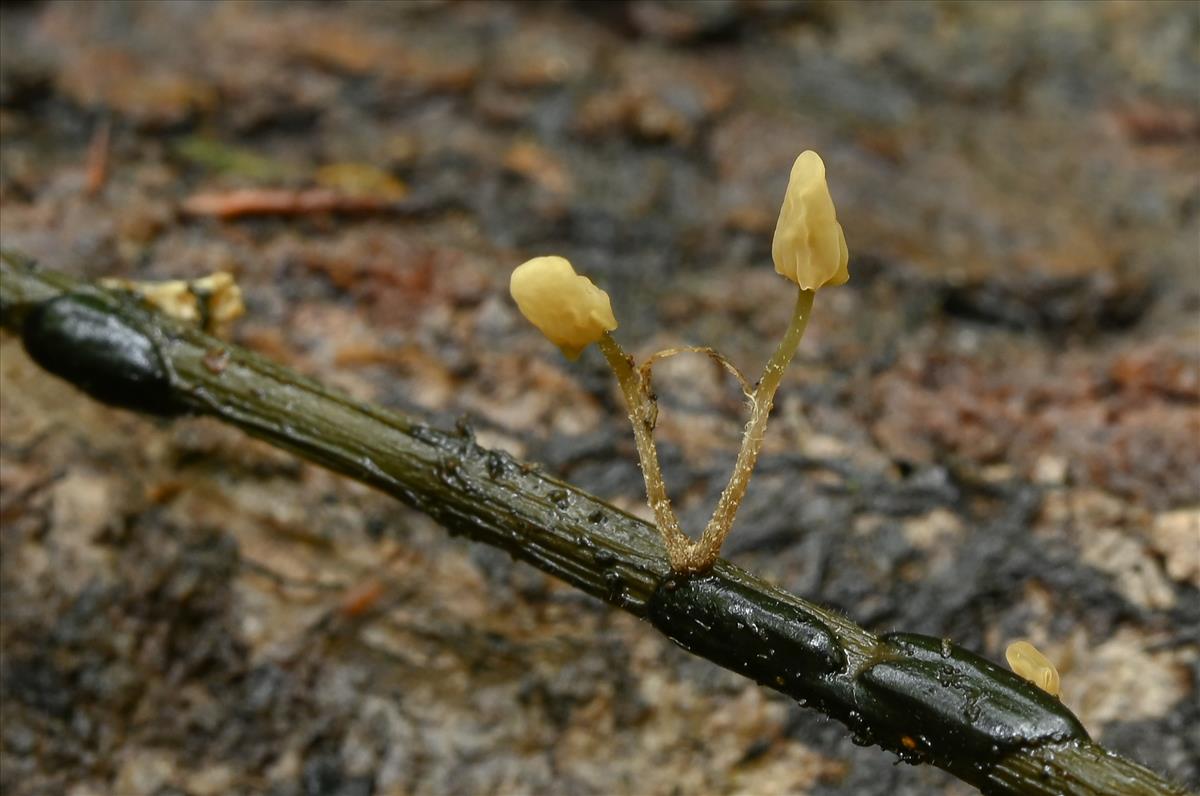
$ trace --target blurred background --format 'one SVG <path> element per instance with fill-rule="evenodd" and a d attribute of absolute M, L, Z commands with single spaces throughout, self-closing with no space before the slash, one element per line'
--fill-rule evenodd
<path fill-rule="evenodd" d="M 761 465 L 725 554 L 739 564 L 873 628 L 945 635 L 1000 662 L 1008 641 L 1030 637 L 1063 671 L 1063 698 L 1098 740 L 1195 787 L 1200 775 L 1200 5 L 1185 2 L 893 3 L 638 0 L 634 2 L 152 3 L 9 3 L 0 12 L 0 232 L 3 242 L 73 274 L 153 279 L 235 272 L 250 308 L 231 338 L 351 394 L 448 426 L 467 416 L 481 442 L 505 449 L 645 517 L 642 485 L 619 393 L 596 351 L 571 364 L 519 317 L 506 292 L 510 269 L 532 255 L 560 253 L 612 294 L 623 344 L 641 356 L 677 344 L 713 345 L 755 374 L 784 328 L 793 301 L 770 263 L 770 237 L 793 157 L 810 147 L 822 153 L 851 254 L 849 285 L 821 292 L 805 344 L 780 393 Z M 970 790 L 940 772 L 853 745 L 843 727 L 676 648 L 645 626 L 493 550 L 458 539 L 389 500 L 203 419 L 166 424 L 102 407 L 39 371 L 7 335 L 0 370 L 0 791 L 26 794 L 357 796 L 415 794 L 963 794 Z M 660 450 L 687 529 L 701 529 L 733 460 L 743 419 L 738 390 L 704 358 L 681 356 L 658 367 Z"/>

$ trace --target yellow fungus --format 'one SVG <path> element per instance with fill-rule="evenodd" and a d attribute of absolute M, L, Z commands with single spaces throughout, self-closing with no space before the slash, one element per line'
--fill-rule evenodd
<path fill-rule="evenodd" d="M 200 316 L 196 297 L 190 290 L 187 282 L 182 280 L 174 280 L 163 282 L 140 282 L 112 279 L 105 279 L 100 282 L 107 287 L 121 288 L 135 293 L 163 313 L 179 320 L 189 323 L 198 323 Z"/>
<path fill-rule="evenodd" d="M 209 331 L 219 330 L 242 315 L 245 310 L 241 289 L 229 272 L 217 272 L 208 276 L 190 281 L 180 280 L 160 281 L 137 281 L 115 278 L 102 279 L 99 283 L 108 288 L 132 292 L 156 307 L 159 311 L 184 322 L 197 324 Z"/>
<path fill-rule="evenodd" d="M 596 286 L 587 277 L 576 274 L 570 262 L 559 256 L 545 256 L 528 260 L 513 271 L 510 282 L 510 292 L 522 314 L 570 359 L 576 359 L 586 346 L 599 340 L 604 333 L 616 329 L 618 324 L 613 314 L 608 294 Z"/>
<path fill-rule="evenodd" d="M 842 227 L 836 220 L 836 211 L 827 186 L 823 161 L 818 154 L 808 149 L 799 155 L 793 164 L 787 189 L 773 238 L 772 253 L 776 271 L 799 285 L 802 289 L 815 290 L 827 285 L 840 285 L 848 280 L 848 251 Z"/>
<path fill-rule="evenodd" d="M 1054 665 L 1028 641 L 1020 640 L 1009 645 L 1006 650 L 1005 657 L 1011 669 L 1019 676 L 1034 683 L 1039 688 L 1054 696 L 1058 696 L 1060 692 L 1060 676 Z"/>
<path fill-rule="evenodd" d="M 191 291 L 196 295 L 204 311 L 206 329 L 218 329 L 242 316 L 245 310 L 241 288 L 230 273 L 222 271 L 190 282 Z"/>
<path fill-rule="evenodd" d="M 655 354 L 640 367 L 608 332 L 618 327 L 608 295 L 583 276 L 577 275 L 568 260 L 552 256 L 531 259 L 513 271 L 509 289 L 522 314 L 571 359 L 576 358 L 583 348 L 595 341 L 623 389 L 650 505 L 673 572 L 698 573 L 707 571 L 717 562 L 723 542 L 730 532 L 759 455 L 775 394 L 802 338 L 812 312 L 815 291 L 826 285 L 840 285 L 848 280 L 846 243 L 825 179 L 825 166 L 816 152 L 805 151 L 794 161 L 772 246 L 776 271 L 798 285 L 791 321 L 753 388 L 738 368 L 710 347 L 675 347 Z M 685 351 L 705 353 L 737 376 L 749 403 L 751 415 L 730 477 L 700 538 L 694 541 L 682 529 L 664 482 L 653 435 L 658 409 L 651 382 L 651 367 L 655 361 Z"/>

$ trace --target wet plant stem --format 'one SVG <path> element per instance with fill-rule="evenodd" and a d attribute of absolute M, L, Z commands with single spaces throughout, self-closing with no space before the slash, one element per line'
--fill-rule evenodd
<path fill-rule="evenodd" d="M 683 648 L 785 694 L 847 725 L 857 742 L 877 744 L 909 762 L 935 764 L 987 793 L 1002 796 L 1184 796 L 1185 790 L 1094 743 L 1068 709 L 1030 683 L 947 640 L 909 634 L 874 635 L 837 612 L 784 591 L 722 560 L 702 576 L 673 573 L 654 528 L 589 494 L 501 453 L 478 446 L 469 431 L 447 432 L 341 394 L 261 356 L 157 312 L 138 300 L 36 266 L 17 254 L 0 254 L 0 322 L 43 368 L 108 404 L 164 416 L 206 415 L 379 490 L 428 515 L 450 531 L 499 548 L 585 592 L 643 619 Z"/>

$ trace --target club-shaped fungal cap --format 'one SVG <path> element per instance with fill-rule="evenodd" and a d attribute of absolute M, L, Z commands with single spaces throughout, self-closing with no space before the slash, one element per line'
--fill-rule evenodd
<path fill-rule="evenodd" d="M 1033 683 L 1044 691 L 1054 696 L 1059 696 L 1061 683 L 1058 671 L 1048 659 L 1028 641 L 1020 640 L 1009 645 L 1006 650 L 1005 657 L 1011 669 L 1019 676 Z"/>
<path fill-rule="evenodd" d="M 848 280 L 848 251 L 843 231 L 836 218 L 836 211 L 826 183 L 825 167 L 818 153 L 808 150 L 800 154 L 793 164 L 788 185 L 773 238 L 772 253 L 776 271 L 805 289 L 815 290 L 828 285 L 841 285 Z"/>
<path fill-rule="evenodd" d="M 577 274 L 568 260 L 557 256 L 545 256 L 528 260 L 513 271 L 510 282 L 510 291 L 521 313 L 570 359 L 576 359 L 586 346 L 599 340 L 604 333 L 618 327 L 608 294 L 585 277 Z"/>

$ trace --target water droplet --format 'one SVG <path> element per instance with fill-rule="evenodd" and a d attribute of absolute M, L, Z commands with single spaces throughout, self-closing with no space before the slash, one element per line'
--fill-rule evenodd
<path fill-rule="evenodd" d="M 505 462 L 503 457 L 495 451 L 489 451 L 486 457 L 486 467 L 488 475 L 492 480 L 496 480 L 504 474 L 505 468 Z"/>

